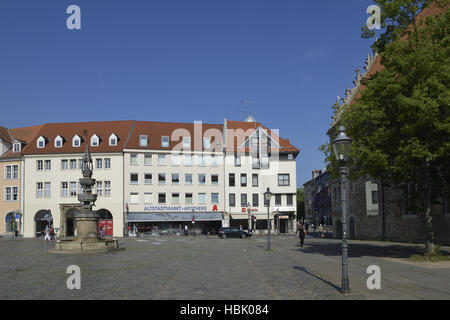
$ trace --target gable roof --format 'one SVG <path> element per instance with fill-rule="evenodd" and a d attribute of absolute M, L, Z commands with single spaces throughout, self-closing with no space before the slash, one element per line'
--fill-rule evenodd
<path fill-rule="evenodd" d="M 329 129 L 328 129 L 327 133 L 329 136 L 334 127 L 335 128 L 341 117 L 342 113 L 346 111 L 350 106 L 357 102 L 362 96 L 361 92 L 367 87 L 362 83 L 364 79 L 370 79 L 375 74 L 385 69 L 381 62 L 381 55 L 375 53 L 375 56 L 368 56 L 366 60 L 366 67 L 365 65 L 366 72 L 362 75 L 359 74 L 359 67 L 356 71 L 357 75 L 354 82 L 355 86 L 352 90 L 346 89 L 346 97 L 342 99 L 344 102 L 339 108 L 338 114 L 334 117 Z M 450 4 L 448 4 L 443 7 L 439 7 L 436 2 L 432 2 L 418 14 L 415 19 L 417 23 L 429 16 L 437 15 L 443 12 L 449 8 Z M 407 31 L 411 30 L 412 26 L 408 26 L 405 30 L 401 38 L 406 40 L 407 36 Z"/>
<path fill-rule="evenodd" d="M 86 141 L 83 137 L 85 136 L 84 132 L 87 131 L 87 136 L 89 140 L 91 134 L 95 133 L 101 136 L 108 136 L 115 132 L 120 138 L 116 146 L 109 146 L 109 140 L 103 141 L 95 149 L 95 153 L 121 152 L 125 144 L 126 140 L 133 125 L 134 121 L 130 120 L 126 121 L 89 122 L 65 123 L 50 123 L 44 124 L 37 134 L 28 144 L 23 150 L 23 155 L 39 154 L 84 153 L 84 145 Z M 62 147 L 56 148 L 53 142 L 58 135 L 66 138 L 66 141 Z M 37 139 L 41 136 L 46 137 L 48 141 L 44 148 L 37 148 Z M 82 138 L 80 147 L 72 147 L 72 138 L 77 135 Z"/>
<path fill-rule="evenodd" d="M 42 127 L 42 125 L 37 125 L 39 126 L 34 126 L 18 128 L 10 129 L 8 131 L 10 138 L 10 142 L 15 141 L 19 141 L 24 144 L 28 144 L 32 140 Z M 0 159 L 16 159 L 21 157 L 23 153 L 23 149 L 19 152 L 13 152 L 13 149 L 11 149 L 2 156 L 1 155 Z"/>

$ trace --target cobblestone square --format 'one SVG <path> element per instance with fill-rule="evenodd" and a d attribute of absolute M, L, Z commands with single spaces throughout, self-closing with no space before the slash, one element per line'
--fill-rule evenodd
<path fill-rule="evenodd" d="M 221 240 L 214 237 L 209 238 L 147 237 L 138 239 L 121 239 L 120 244 L 126 250 L 102 254 L 64 255 L 47 254 L 47 250 L 53 246 L 40 239 L 0 240 L 0 253 L 2 257 L 0 264 L 0 299 L 132 299 L 171 300 L 306 300 L 367 299 L 450 299 L 450 267 L 429 268 L 396 261 L 421 250 L 420 246 L 358 242 L 350 241 L 349 262 L 350 294 L 344 296 L 339 292 L 341 271 L 340 241 L 307 237 L 304 247 L 300 247 L 296 236 L 272 236 L 272 250 L 267 252 L 267 237 Z M 368 290 L 366 286 L 368 275 L 365 271 L 369 265 L 377 265 L 381 267 L 382 290 Z M 69 265 L 78 265 L 81 271 L 81 290 L 68 290 L 66 282 L 70 275 L 66 271 Z"/>

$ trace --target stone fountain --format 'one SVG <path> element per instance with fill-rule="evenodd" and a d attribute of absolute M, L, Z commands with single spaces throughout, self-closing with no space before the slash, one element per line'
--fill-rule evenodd
<path fill-rule="evenodd" d="M 83 194 L 78 194 L 78 198 L 83 208 L 74 213 L 74 220 L 75 236 L 63 238 L 57 241 L 54 248 L 48 251 L 50 253 L 65 253 L 69 254 L 82 253 L 98 253 L 121 249 L 117 239 L 103 239 L 99 238 L 98 223 L 100 216 L 96 211 L 92 211 L 92 207 L 94 206 L 97 199 L 97 195 L 92 193 L 92 188 L 95 184 L 95 179 L 92 179 L 93 169 L 93 165 L 88 146 L 88 141 L 86 138 L 86 147 L 82 163 L 82 173 L 83 177 L 78 180 L 83 190 Z"/>

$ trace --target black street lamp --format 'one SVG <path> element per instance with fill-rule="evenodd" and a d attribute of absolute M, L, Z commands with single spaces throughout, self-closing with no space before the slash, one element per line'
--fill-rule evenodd
<path fill-rule="evenodd" d="M 268 222 L 268 250 L 272 249 L 271 248 L 270 243 L 270 215 L 269 211 L 270 207 L 270 201 L 272 194 L 269 187 L 268 187 L 266 192 L 264 193 L 264 197 L 265 203 L 267 207 Z"/>
<path fill-rule="evenodd" d="M 351 145 L 352 140 L 346 135 L 346 131 L 344 126 L 339 126 L 337 138 L 333 142 L 333 147 L 335 154 L 336 158 L 340 163 L 340 171 L 341 193 L 342 215 L 342 287 L 341 289 L 342 293 L 347 293 L 351 290 L 349 288 L 348 267 L 348 256 L 347 233 L 347 226 L 346 219 L 347 221 L 346 202 L 346 185 L 347 181 L 348 169 L 345 164 L 348 159 L 350 153 Z"/>

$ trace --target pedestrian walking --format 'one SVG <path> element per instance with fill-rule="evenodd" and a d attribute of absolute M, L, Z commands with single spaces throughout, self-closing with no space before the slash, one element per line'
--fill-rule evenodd
<path fill-rule="evenodd" d="M 242 233 L 243 229 L 242 224 L 241 226 L 240 224 L 239 229 Z"/>
<path fill-rule="evenodd" d="M 50 233 L 50 229 L 48 225 L 47 225 L 44 232 L 45 232 L 45 241 L 47 241 L 51 242 Z"/>
<path fill-rule="evenodd" d="M 105 226 L 104 228 L 104 224 L 103 223 L 99 230 L 100 236 L 100 240 L 103 240 L 104 230 Z"/>
<path fill-rule="evenodd" d="M 184 228 L 185 236 L 188 236 L 188 227 L 186 224 Z"/>
<path fill-rule="evenodd" d="M 304 226 L 300 224 L 298 226 L 298 234 L 300 239 L 300 243 L 301 247 L 303 247 L 305 236 Z"/>

